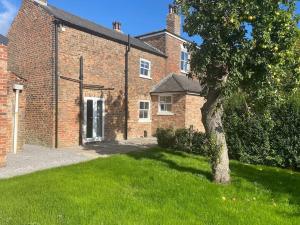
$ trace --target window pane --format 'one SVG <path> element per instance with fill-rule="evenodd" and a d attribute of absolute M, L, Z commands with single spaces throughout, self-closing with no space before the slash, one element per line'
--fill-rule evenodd
<path fill-rule="evenodd" d="M 87 120 L 86 129 L 86 138 L 93 138 L 93 100 L 88 100 L 86 104 L 87 104 L 86 115 Z"/>
<path fill-rule="evenodd" d="M 184 60 L 184 52 L 181 52 L 181 60 Z"/>
<path fill-rule="evenodd" d="M 172 110 L 172 106 L 173 105 L 169 104 L 167 105 L 166 106 L 166 111 L 171 112 Z"/>
<path fill-rule="evenodd" d="M 140 111 L 139 115 L 139 119 L 140 117 L 142 120 L 143 116 L 143 111 Z"/>
<path fill-rule="evenodd" d="M 150 103 L 148 102 L 140 102 L 139 107 L 140 105 L 139 112 L 139 118 L 142 119 L 149 119 L 149 117 Z"/>
<path fill-rule="evenodd" d="M 166 103 L 171 103 L 172 101 L 172 97 L 171 96 L 167 96 L 166 99 Z"/>
<path fill-rule="evenodd" d="M 97 101 L 97 137 L 103 137 L 103 102 L 101 101 Z"/>
<path fill-rule="evenodd" d="M 140 109 L 144 109 L 144 102 L 140 102 Z"/>
<path fill-rule="evenodd" d="M 144 118 L 147 119 L 148 117 L 148 111 L 144 111 Z"/>

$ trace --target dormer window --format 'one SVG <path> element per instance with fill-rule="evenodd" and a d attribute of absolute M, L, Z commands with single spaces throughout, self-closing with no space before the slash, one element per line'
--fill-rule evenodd
<path fill-rule="evenodd" d="M 186 48 L 185 49 L 183 45 L 181 48 L 181 59 L 180 64 L 181 72 L 184 73 L 188 73 L 190 71 L 189 58 L 189 54 Z"/>
<path fill-rule="evenodd" d="M 140 77 L 144 78 L 151 79 L 151 62 L 147 60 L 143 59 L 140 59 Z"/>

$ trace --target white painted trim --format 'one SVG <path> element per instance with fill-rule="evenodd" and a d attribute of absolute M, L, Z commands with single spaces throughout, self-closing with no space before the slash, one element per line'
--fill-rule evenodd
<path fill-rule="evenodd" d="M 183 39 L 183 38 L 178 37 L 172 34 L 167 31 L 163 31 L 158 33 L 146 35 L 141 37 L 139 37 L 139 39 L 143 39 L 157 36 L 162 34 L 166 34 L 172 37 L 185 43 L 189 43 L 188 41 Z"/>
<path fill-rule="evenodd" d="M 150 123 L 152 122 L 151 115 L 152 117 L 152 112 L 151 101 L 149 100 L 139 100 L 138 103 L 138 119 L 140 120 L 137 120 L 141 123 Z M 140 110 L 141 110 L 140 107 L 140 103 L 143 102 L 147 102 L 149 103 L 149 107 L 148 116 L 150 118 L 139 118 Z"/>
<path fill-rule="evenodd" d="M 92 142 L 103 141 L 105 138 L 105 115 L 106 117 L 105 108 L 105 100 L 104 98 L 92 97 L 84 97 L 84 113 L 83 134 L 84 138 L 83 139 L 84 144 L 87 143 Z M 89 100 L 93 100 L 93 121 L 95 118 L 94 119 L 95 107 L 95 102 L 97 105 L 97 101 L 102 101 L 102 108 L 103 110 L 102 115 L 103 119 L 102 128 L 103 130 L 102 137 L 88 138 L 86 138 L 86 134 L 87 118 L 87 101 Z M 95 136 L 95 133 L 92 135 Z M 95 130 L 92 131 L 95 132 Z"/>
<path fill-rule="evenodd" d="M 141 78 L 143 78 L 147 79 L 152 80 L 151 74 L 152 70 L 152 65 L 151 61 L 148 60 L 143 58 L 140 58 L 139 73 Z M 149 63 L 149 76 L 144 76 L 146 75 L 141 74 L 141 65 L 142 61 Z"/>
<path fill-rule="evenodd" d="M 187 92 L 186 95 L 200 96 L 201 98 L 201 94 L 199 93 L 198 93 Z"/>
<path fill-rule="evenodd" d="M 161 111 L 160 104 L 160 98 L 163 97 L 171 97 L 171 105 L 173 109 L 173 95 L 171 94 L 167 94 L 163 93 L 165 94 L 159 94 L 158 97 L 158 111 L 157 115 L 174 115 L 174 114 L 171 110 L 170 112 L 168 111 Z"/>

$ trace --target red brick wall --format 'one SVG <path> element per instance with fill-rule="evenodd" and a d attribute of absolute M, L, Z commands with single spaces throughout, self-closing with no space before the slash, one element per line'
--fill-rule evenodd
<path fill-rule="evenodd" d="M 26 91 L 26 143 L 33 144 L 42 145 L 54 147 L 54 105 L 54 80 L 53 67 L 54 63 L 53 44 L 53 32 L 54 26 L 52 17 L 31 0 L 24 0 L 19 12 L 14 21 L 8 35 L 9 40 L 8 52 L 9 58 L 8 67 L 11 72 L 28 80 Z"/>
<path fill-rule="evenodd" d="M 166 34 L 164 33 L 162 34 L 150 37 L 143 38 L 140 40 L 144 40 L 142 41 L 146 42 L 151 45 L 160 50 L 161 52 L 166 53 Z"/>
<path fill-rule="evenodd" d="M 156 133 L 157 128 L 172 128 L 176 129 L 185 127 L 185 123 L 186 99 L 185 94 L 174 94 L 172 100 L 173 101 L 172 106 L 172 113 L 175 115 L 159 115 L 158 110 L 159 104 L 158 99 L 159 101 L 159 96 L 152 96 L 152 118 L 153 116 L 152 123 L 152 134 Z"/>
<path fill-rule="evenodd" d="M 181 74 L 186 75 L 181 72 L 180 64 L 181 54 L 181 47 L 184 43 L 184 41 L 182 41 L 177 38 L 166 33 L 164 33 L 164 34 L 142 38 L 140 39 L 142 40 L 164 52 L 168 57 L 166 61 L 165 73 L 168 75 L 173 73 L 176 74 L 180 75 Z"/>
<path fill-rule="evenodd" d="M 0 167 L 4 166 L 5 164 L 6 158 L 6 154 L 8 147 L 8 134 L 7 130 L 8 120 L 7 116 L 8 112 L 7 105 L 7 68 L 6 70 L 7 64 L 7 51 L 6 47 L 0 44 Z"/>
<path fill-rule="evenodd" d="M 186 128 L 190 128 L 192 125 L 195 130 L 198 130 L 202 132 L 206 132 L 205 131 L 202 121 L 202 116 L 201 109 L 203 106 L 205 102 L 204 98 L 199 96 L 191 95 L 187 95 L 186 98 L 186 103 L 185 122 L 185 126 Z"/>
<path fill-rule="evenodd" d="M 151 123 L 145 123 L 139 122 L 139 100 L 151 100 L 150 92 L 154 86 L 160 82 L 166 75 L 164 68 L 165 68 L 165 58 L 156 56 L 151 54 L 147 53 L 134 49 L 131 50 L 130 56 L 129 71 L 130 69 L 129 76 L 129 137 L 143 137 L 145 130 L 149 136 L 152 132 Z M 140 58 L 143 58 L 147 60 L 151 61 L 151 80 L 147 79 L 140 78 Z M 150 107 L 153 109 L 153 102 Z"/>
<path fill-rule="evenodd" d="M 167 74 L 169 74 L 174 73 L 180 75 L 181 73 L 182 75 L 180 66 L 181 52 L 181 46 L 184 42 L 169 35 L 166 35 L 166 53 L 168 57 L 166 70 Z"/>
<path fill-rule="evenodd" d="M 84 90 L 84 97 L 100 97 L 105 99 L 106 106 L 105 129 L 105 140 L 118 140 L 123 139 L 124 133 L 124 90 L 124 84 L 125 54 L 126 46 L 115 42 L 91 35 L 69 27 L 65 27 L 65 31 L 60 31 L 59 36 L 59 74 L 63 76 L 78 79 L 79 77 L 79 59 L 82 55 L 84 59 L 84 83 L 102 85 L 106 88 L 114 88 L 114 90 L 108 91 L 102 91 Z M 151 123 L 139 123 L 138 104 L 139 100 L 150 100 L 150 91 L 154 85 L 158 83 L 165 75 L 163 68 L 165 67 L 165 58 L 148 53 L 132 48 L 130 53 L 129 60 L 129 138 L 143 136 L 145 131 L 151 135 Z M 79 141 L 79 84 L 61 79 L 59 82 L 59 145 L 64 147 L 77 145 Z M 152 71 L 151 70 L 152 80 L 139 78 L 140 69 L 139 71 L 140 57 L 151 61 Z"/>

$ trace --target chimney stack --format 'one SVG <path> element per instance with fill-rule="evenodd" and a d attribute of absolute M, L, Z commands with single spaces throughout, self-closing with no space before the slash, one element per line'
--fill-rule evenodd
<path fill-rule="evenodd" d="M 48 0 L 33 0 L 36 2 L 43 5 L 47 5 L 48 4 Z"/>
<path fill-rule="evenodd" d="M 118 32 L 122 33 L 121 26 L 122 24 L 120 22 L 116 21 L 114 22 L 113 23 L 113 30 L 114 30 Z"/>
<path fill-rule="evenodd" d="M 179 14 L 178 9 L 175 5 L 170 4 L 169 7 L 169 13 L 167 17 L 167 31 L 168 31 L 175 34 L 180 36 L 181 34 L 181 18 Z"/>

